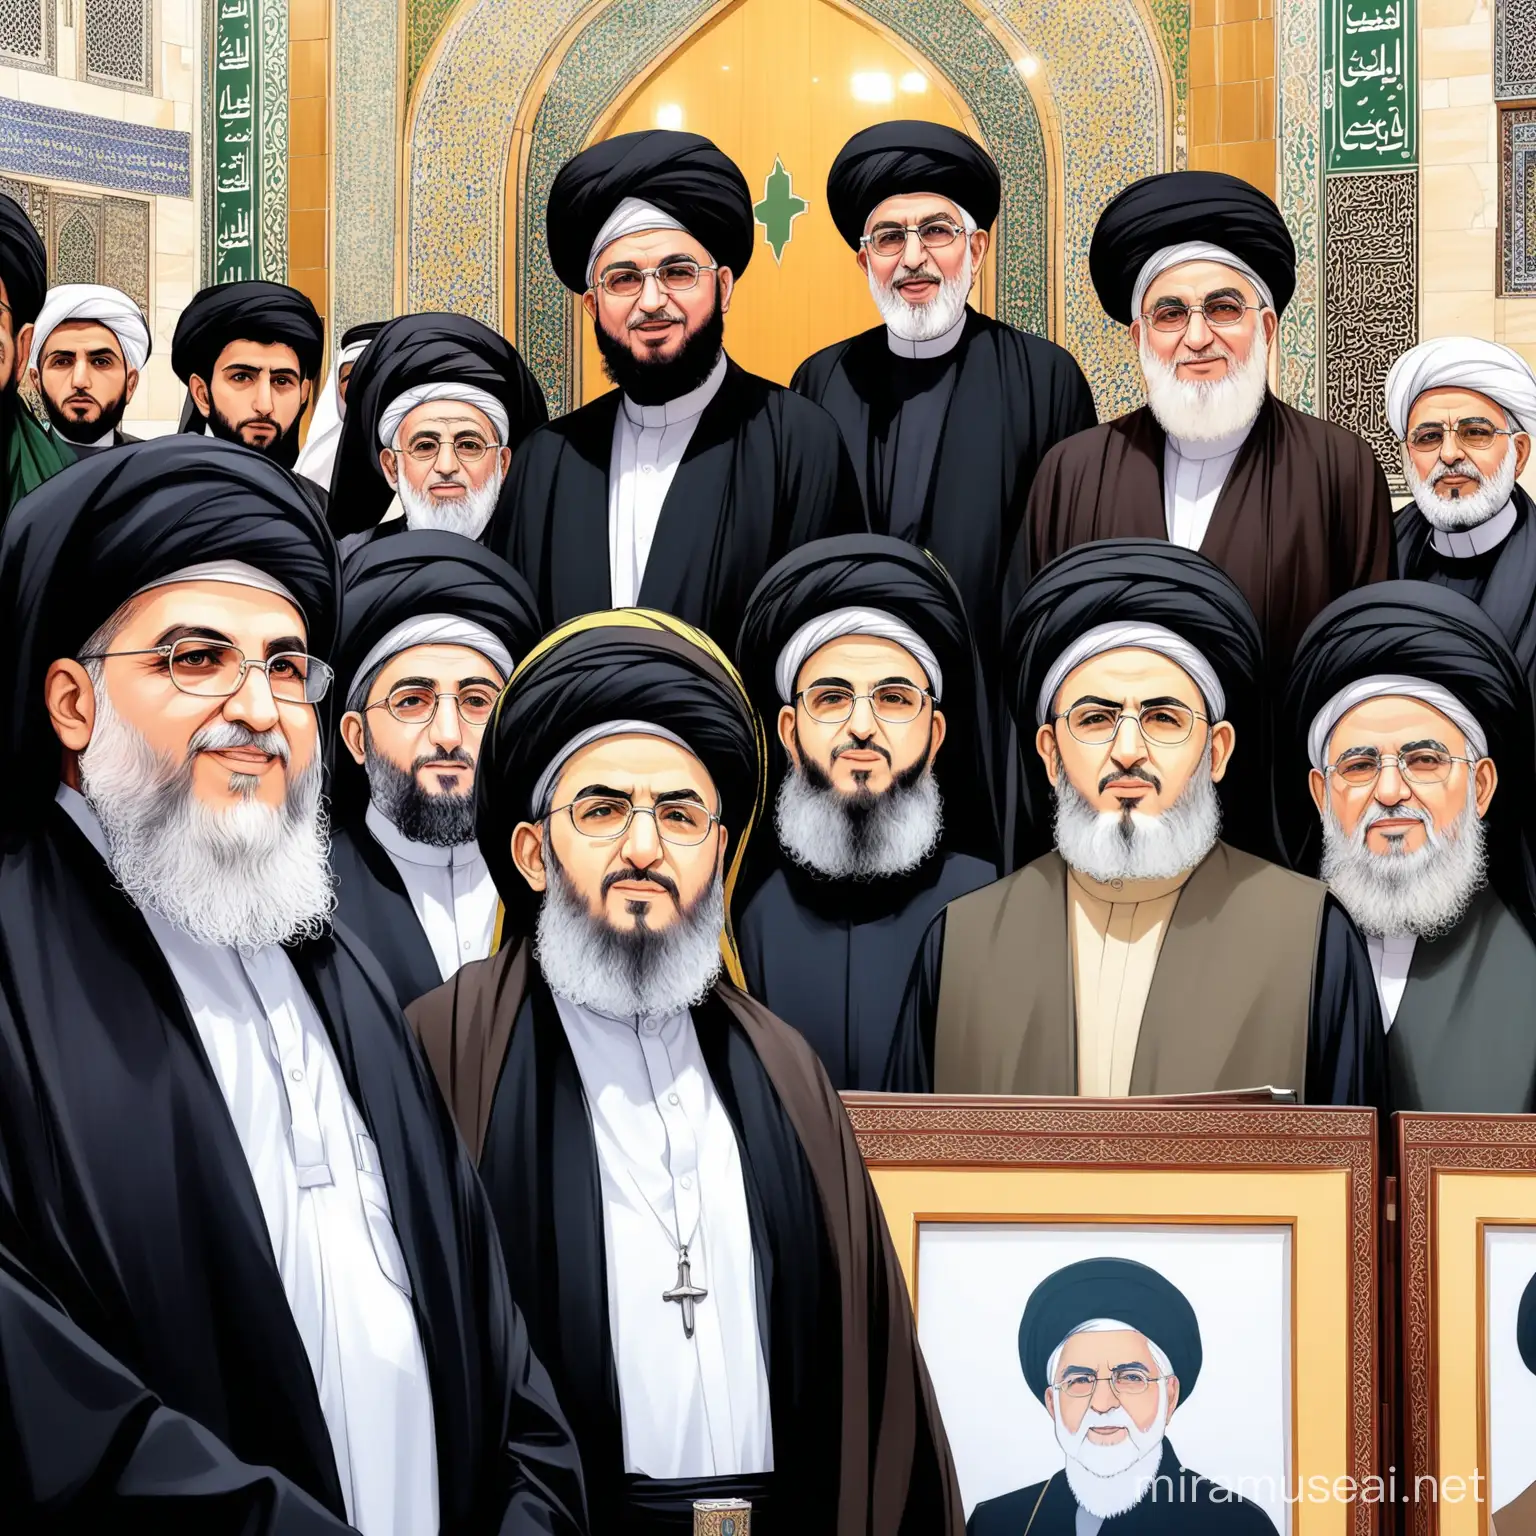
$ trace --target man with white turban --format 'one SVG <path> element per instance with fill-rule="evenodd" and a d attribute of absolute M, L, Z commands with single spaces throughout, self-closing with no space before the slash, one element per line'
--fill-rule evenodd
<path fill-rule="evenodd" d="M 62 284 L 49 290 L 34 326 L 28 365 L 33 386 L 40 393 L 52 430 L 81 458 L 136 439 L 120 431 L 120 422 L 135 392 L 152 347 L 147 321 L 133 300 L 116 288 L 95 284 Z"/>
<path fill-rule="evenodd" d="M 1536 420 L 1536 376 L 1521 355 L 1495 342 L 1461 336 L 1436 338 L 1410 349 L 1392 367 L 1385 386 L 1386 414 L 1395 436 L 1403 443 L 1403 464 L 1414 501 L 1398 515 L 1396 526 L 1399 565 L 1403 575 L 1444 586 L 1478 603 L 1508 639 L 1527 675 L 1536 674 L 1536 530 L 1531 497 L 1515 482 L 1528 463 Z"/>
<path fill-rule="evenodd" d="M 306 440 L 295 466 L 296 473 L 329 491 L 346 408 L 346 401 L 351 375 L 369 344 L 382 328 L 384 322 L 366 322 L 349 328 L 343 335 L 315 411 Z"/>

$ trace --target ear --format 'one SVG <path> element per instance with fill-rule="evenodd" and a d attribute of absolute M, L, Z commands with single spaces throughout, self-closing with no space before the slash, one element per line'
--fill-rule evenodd
<path fill-rule="evenodd" d="M 18 375 L 26 359 L 30 357 L 35 327 L 30 322 L 20 327 L 15 336 L 18 364 L 17 369 Z"/>
<path fill-rule="evenodd" d="M 397 456 L 391 448 L 380 448 L 379 453 L 379 462 L 384 475 L 391 489 L 398 490 Z"/>
<path fill-rule="evenodd" d="M 719 302 L 722 315 L 728 313 L 734 289 L 734 276 L 730 269 L 722 267 L 717 271 L 716 276 L 720 295 Z"/>
<path fill-rule="evenodd" d="M 717 837 L 716 878 L 723 878 L 729 839 L 728 829 L 722 824 L 717 824 L 716 831 Z"/>
<path fill-rule="evenodd" d="M 498 456 L 501 476 L 505 477 L 509 470 L 512 459 L 512 448 L 504 447 L 499 450 Z"/>
<path fill-rule="evenodd" d="M 312 381 L 308 379 L 301 379 L 301 412 L 308 405 L 312 389 Z"/>
<path fill-rule="evenodd" d="M 929 753 L 930 767 L 933 759 L 938 753 L 947 735 L 947 725 L 944 714 L 935 707 L 933 714 Z"/>
<path fill-rule="evenodd" d="M 1524 432 L 1517 432 L 1513 439 L 1514 448 L 1516 459 L 1516 477 L 1523 473 L 1530 456 L 1531 448 L 1531 438 L 1529 434 Z"/>
<path fill-rule="evenodd" d="M 72 659 L 64 658 L 52 663 L 45 676 L 45 703 L 53 729 L 61 743 L 68 751 L 79 755 L 88 746 L 93 732 L 96 704 L 92 682 L 84 666 Z"/>
<path fill-rule="evenodd" d="M 1326 775 L 1319 770 L 1311 768 L 1308 775 L 1308 785 L 1312 800 L 1320 815 L 1326 814 Z"/>
<path fill-rule="evenodd" d="M 1171 1375 L 1168 1379 L 1167 1392 L 1167 1419 L 1171 1419 L 1179 1400 L 1180 1392 L 1178 1378 Z"/>
<path fill-rule="evenodd" d="M 348 710 L 342 717 L 340 724 L 340 733 L 344 744 L 356 764 L 363 765 L 366 759 L 365 740 L 365 721 L 361 712 Z"/>
<path fill-rule="evenodd" d="M 1055 1421 L 1056 1417 L 1055 1395 L 1048 1386 L 1043 1393 L 1043 1401 L 1047 1411 L 1051 1418 Z"/>
<path fill-rule="evenodd" d="M 1235 730 L 1229 721 L 1221 721 L 1214 724 L 1211 729 L 1211 775 L 1213 783 L 1220 782 L 1223 777 L 1235 747 Z"/>
<path fill-rule="evenodd" d="M 140 375 L 137 370 L 129 369 L 126 374 L 125 381 L 125 404 L 131 403 L 139 383 Z"/>
<path fill-rule="evenodd" d="M 867 278 L 869 271 L 869 259 L 867 249 L 861 244 L 858 248 L 856 254 L 856 263 Z"/>
<path fill-rule="evenodd" d="M 1266 345 L 1273 343 L 1279 324 L 1279 318 L 1273 310 L 1266 309 L 1261 316 L 1261 323 Z"/>
<path fill-rule="evenodd" d="M 35 392 L 42 394 L 40 371 L 35 368 L 25 369 L 25 377 Z"/>
<path fill-rule="evenodd" d="M 597 317 L 597 299 L 595 291 L 589 290 L 581 295 L 581 304 L 586 314 L 595 324 Z"/>
<path fill-rule="evenodd" d="M 211 413 L 211 399 L 208 383 L 199 375 L 194 373 L 189 379 L 188 390 L 196 408 L 206 419 Z"/>
<path fill-rule="evenodd" d="M 1050 721 L 1039 727 L 1035 740 L 1036 749 L 1045 766 L 1047 777 L 1052 787 L 1056 787 L 1061 769 L 1061 762 L 1056 740 L 1054 726 Z"/>
<path fill-rule="evenodd" d="M 1140 351 L 1142 323 L 1139 316 L 1132 320 L 1129 329 L 1129 334 L 1133 347 L 1137 348 L 1138 356 Z"/>
<path fill-rule="evenodd" d="M 1473 777 L 1476 811 L 1479 818 L 1483 818 L 1497 788 L 1498 777 L 1495 762 L 1489 758 L 1483 758 L 1478 760 L 1473 769 Z"/>
<path fill-rule="evenodd" d="M 800 760 L 796 744 L 795 717 L 795 709 L 793 705 L 787 704 L 781 708 L 777 718 L 777 732 L 782 745 L 792 764 L 798 768 Z"/>
<path fill-rule="evenodd" d="M 514 829 L 511 842 L 511 851 L 514 864 L 530 888 L 541 893 L 546 890 L 548 877 L 543 858 L 543 837 L 541 825 L 521 821 Z"/>
<path fill-rule="evenodd" d="M 970 238 L 973 267 L 973 283 L 979 280 L 980 269 L 990 245 L 990 235 L 988 231 L 978 229 Z"/>

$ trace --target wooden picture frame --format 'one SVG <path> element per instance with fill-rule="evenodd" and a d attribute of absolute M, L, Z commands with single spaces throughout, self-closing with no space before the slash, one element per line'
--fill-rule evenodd
<path fill-rule="evenodd" d="M 1379 1199 L 1376 1115 L 1369 1109 L 1314 1108 L 1251 1102 L 1048 1099 L 850 1094 L 843 1097 L 900 1257 L 923 1338 L 924 1321 L 919 1280 L 923 1231 L 950 1225 L 964 1234 L 980 1223 L 1006 1223 L 1058 1236 L 1060 1232 L 1244 1227 L 1288 1230 L 1290 1410 L 1287 1475 L 1295 1487 L 1319 1492 L 1287 1503 L 1277 1528 L 1294 1536 L 1370 1536 L 1380 1516 L 1378 1278 Z M 924 1345 L 943 1409 L 939 1364 Z"/>

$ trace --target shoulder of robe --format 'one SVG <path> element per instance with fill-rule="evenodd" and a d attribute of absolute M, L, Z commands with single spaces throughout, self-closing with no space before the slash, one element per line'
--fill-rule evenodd
<path fill-rule="evenodd" d="M 817 1053 L 802 1034 L 745 991 L 722 979 L 716 983 L 714 990 L 718 999 L 746 1028 L 752 1044 L 780 1089 L 803 1088 L 825 1103 L 840 1103 Z"/>
<path fill-rule="evenodd" d="M 1047 1482 L 1041 1482 L 977 1503 L 966 1525 L 967 1536 L 1019 1536 L 1027 1527 L 1048 1486 Z"/>
<path fill-rule="evenodd" d="M 860 354 L 868 352 L 878 340 L 884 346 L 885 328 L 883 324 L 833 343 L 809 355 L 795 371 L 793 388 L 817 399 L 839 366 L 858 358 Z"/>
<path fill-rule="evenodd" d="M 593 400 L 538 425 L 523 440 L 514 453 L 514 463 L 552 461 L 572 442 L 581 442 L 594 433 L 611 433 L 617 406 L 618 389 L 610 389 Z M 604 452 L 609 450 L 606 436 Z"/>
<path fill-rule="evenodd" d="M 1346 427 L 1299 410 L 1271 394 L 1269 404 L 1274 418 L 1276 431 L 1293 449 L 1302 445 L 1319 456 L 1331 459 L 1353 459 L 1368 473 L 1378 466 L 1374 451 L 1364 438 Z"/>
<path fill-rule="evenodd" d="M 992 924 L 1007 921 L 1010 907 L 1021 902 L 1031 902 L 1058 888 L 1064 888 L 1065 868 L 1058 854 L 1053 849 L 1002 878 L 995 879 L 948 902 L 940 915 L 946 920 L 955 917 L 967 922 Z"/>
<path fill-rule="evenodd" d="M 515 943 L 482 960 L 471 962 L 461 967 L 452 978 L 409 1004 L 404 1011 L 414 1031 L 429 1049 L 476 1020 L 488 1020 L 506 998 L 509 987 L 517 992 L 513 1006 L 520 1005 L 527 978 L 527 946 Z"/>
<path fill-rule="evenodd" d="M 988 337 L 1000 352 L 1009 352 L 1022 359 L 1030 372 L 1058 372 L 1081 376 L 1082 370 L 1075 356 L 1066 348 L 1042 336 L 974 311 L 972 322 L 972 332 L 967 344 L 973 347 L 978 339 Z"/>
<path fill-rule="evenodd" d="M 1234 889 L 1262 883 L 1276 890 L 1284 889 L 1297 896 L 1310 894 L 1320 902 L 1328 893 L 1328 887 L 1323 882 L 1242 850 L 1223 841 L 1219 841 L 1210 857 L 1223 859 L 1227 879 Z"/>
<path fill-rule="evenodd" d="M 1164 439 L 1148 407 L 1144 406 L 1117 418 L 1088 427 L 1055 443 L 1042 458 L 1038 477 L 1065 473 L 1078 474 L 1123 459 L 1127 454 L 1145 450 L 1150 452 L 1154 444 L 1160 448 Z"/>

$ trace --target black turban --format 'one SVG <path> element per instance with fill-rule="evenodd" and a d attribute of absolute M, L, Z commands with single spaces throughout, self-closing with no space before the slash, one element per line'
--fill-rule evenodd
<path fill-rule="evenodd" d="M 387 322 L 381 321 L 368 321 L 349 327 L 342 335 L 340 347 L 344 349 L 360 342 L 371 342 Z"/>
<path fill-rule="evenodd" d="M 11 310 L 11 330 L 13 339 L 21 327 L 35 321 L 40 311 L 47 288 L 47 262 L 45 248 L 36 228 L 27 214 L 15 200 L 0 193 L 0 279 L 4 282 L 7 301 Z"/>
<path fill-rule="evenodd" d="M 1286 855 L 1292 867 L 1310 875 L 1317 873 L 1321 848 L 1321 820 L 1308 789 L 1308 733 L 1314 717 L 1344 686 L 1373 675 L 1404 675 L 1441 685 L 1466 706 L 1484 731 L 1500 780 L 1487 814 L 1490 879 L 1502 898 L 1536 936 L 1536 864 L 1533 859 L 1536 808 L 1536 728 L 1530 683 L 1500 630 L 1476 603 L 1449 588 L 1421 581 L 1397 580 L 1368 585 L 1338 599 L 1322 611 L 1303 634 L 1293 662 L 1281 712 L 1277 748 L 1277 801 Z"/>
<path fill-rule="evenodd" d="M 612 212 L 627 197 L 638 198 L 674 218 L 705 247 L 714 262 L 740 279 L 750 260 L 756 233 L 751 194 L 739 167 L 707 138 L 692 133 L 655 129 L 624 134 L 601 141 L 573 157 L 561 168 L 552 185 L 547 206 L 547 237 L 552 264 L 559 279 L 571 291 L 582 294 L 588 287 L 586 272 L 595 241 Z"/>
<path fill-rule="evenodd" d="M 774 678 L 778 654 L 801 626 L 821 615 L 846 606 L 886 610 L 911 628 L 932 648 L 943 676 L 943 694 L 936 707 L 943 712 L 948 732 L 934 771 L 945 790 L 945 846 L 998 865 L 1001 851 L 986 743 L 990 740 L 985 689 L 975 646 L 959 592 L 947 572 L 930 554 L 894 537 L 852 533 L 811 542 L 783 557 L 760 581 L 748 602 L 736 649 L 737 663 L 771 742 L 777 738 L 776 720 L 783 703 Z"/>
<path fill-rule="evenodd" d="M 1106 313 L 1123 324 L 1131 324 L 1133 292 L 1143 265 L 1161 249 L 1190 242 L 1207 242 L 1224 248 L 1253 268 L 1270 288 L 1277 313 L 1283 313 L 1294 292 L 1296 256 L 1291 235 L 1275 202 L 1251 184 L 1225 172 L 1194 170 L 1153 175 L 1134 182 L 1115 197 L 1100 215 L 1089 247 L 1090 276 Z"/>
<path fill-rule="evenodd" d="M 707 769 L 720 794 L 722 820 L 728 831 L 726 894 L 727 911 L 747 840 L 760 813 L 766 752 L 762 733 L 739 676 L 726 658 L 702 632 L 668 615 L 630 609 L 585 615 L 555 629 L 525 658 L 502 696 L 484 739 L 477 771 L 477 839 L 506 909 L 506 934 L 519 937 L 532 934 L 539 900 L 513 865 L 510 848 L 513 829 L 536 814 L 531 798 L 538 780 L 562 749 L 584 730 L 615 720 L 640 720 L 670 730 L 687 743 Z"/>
<path fill-rule="evenodd" d="M 340 574 L 336 546 L 322 518 L 293 477 L 263 456 L 233 443 L 172 436 L 120 448 L 73 463 L 18 503 L 0 531 L 0 659 L 10 680 L 0 772 L 8 837 L 26 834 L 57 789 L 60 749 L 44 705 L 45 671 L 54 660 L 78 655 L 88 638 L 139 589 L 183 568 L 215 561 L 240 561 L 267 574 L 292 593 L 305 619 L 307 648 L 324 659 L 331 656 L 336 638 Z"/>
<path fill-rule="evenodd" d="M 549 419 L 540 387 L 516 349 L 497 333 L 470 317 L 429 311 L 405 316 L 384 324 L 356 364 L 348 383 L 347 405 L 330 484 L 329 517 L 337 537 L 370 529 L 382 519 L 394 494 L 380 464 L 379 425 L 390 405 L 407 390 L 436 382 L 472 385 L 500 401 L 509 419 L 506 447 L 515 449 L 529 433 Z"/>
<path fill-rule="evenodd" d="M 530 650 L 541 631 L 535 600 L 523 578 L 506 562 L 477 543 L 450 532 L 425 530 L 403 533 L 365 544 L 350 555 L 342 567 L 341 619 L 335 657 L 338 719 L 363 659 L 398 625 L 427 615 L 443 614 L 480 625 L 501 642 L 515 662 Z M 339 820 L 366 808 L 368 793 L 366 774 L 332 734 L 332 799 Z"/>
<path fill-rule="evenodd" d="M 1035 746 L 1038 694 L 1055 662 L 1080 637 L 1104 624 L 1123 622 L 1158 624 L 1185 639 L 1209 661 L 1225 693 L 1225 717 L 1234 727 L 1236 747 L 1217 789 L 1223 809 L 1223 840 L 1262 858 L 1275 854 L 1270 797 L 1270 735 L 1260 632 L 1246 599 L 1228 575 L 1204 556 L 1160 539 L 1102 540 L 1075 548 L 1053 560 L 1032 580 L 1005 626 L 1003 675 L 1013 681 L 1011 704 L 1024 766 L 1020 816 L 1027 858 L 1034 858 L 1052 846 L 1053 793 Z"/>
<path fill-rule="evenodd" d="M 314 380 L 320 368 L 324 336 L 323 323 L 313 304 L 303 293 L 285 285 L 263 281 L 240 281 L 213 285 L 200 290 L 183 311 L 172 334 L 172 369 L 185 385 L 194 374 L 208 382 L 222 350 L 232 342 L 242 340 L 266 345 L 281 344 L 291 347 L 297 355 L 300 371 L 306 380 Z"/>
<path fill-rule="evenodd" d="M 838 153 L 827 176 L 828 205 L 836 227 L 848 245 L 857 251 L 869 215 L 882 201 L 894 196 L 917 193 L 935 194 L 958 205 L 975 220 L 978 229 L 988 230 L 997 218 L 1001 197 L 1001 181 L 995 162 L 976 141 L 950 127 L 921 120 L 898 120 L 879 123 L 854 135 Z"/>
<path fill-rule="evenodd" d="M 1053 1352 L 1086 1322 L 1101 1319 L 1123 1323 L 1149 1340 L 1167 1356 L 1178 1380 L 1180 1405 L 1193 1393 L 1204 1359 L 1197 1316 L 1184 1294 L 1154 1269 L 1132 1260 L 1098 1257 L 1072 1264 L 1045 1278 L 1031 1294 L 1019 1327 L 1018 1346 L 1023 1375 L 1033 1395 L 1042 1399 L 1049 1382 L 1047 1370 Z M 1156 1370 L 1153 1361 L 1141 1362 Z"/>
<path fill-rule="evenodd" d="M 1529 1371 L 1536 1374 L 1536 1275 L 1526 1285 L 1520 1302 L 1517 1317 L 1517 1344 L 1522 1360 Z"/>

